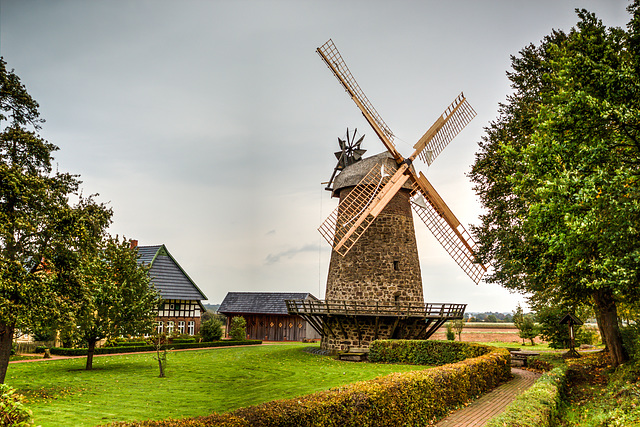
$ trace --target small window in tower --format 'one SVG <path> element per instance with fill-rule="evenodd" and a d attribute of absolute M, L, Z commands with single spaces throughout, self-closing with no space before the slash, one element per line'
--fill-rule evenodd
<path fill-rule="evenodd" d="M 399 295 L 394 295 L 394 302 L 398 302 L 399 300 Z"/>
<path fill-rule="evenodd" d="M 400 270 L 399 269 L 399 261 L 393 261 L 393 269 L 396 271 Z"/>

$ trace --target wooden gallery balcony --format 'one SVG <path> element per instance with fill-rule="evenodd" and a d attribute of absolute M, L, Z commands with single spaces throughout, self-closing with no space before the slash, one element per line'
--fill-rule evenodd
<path fill-rule="evenodd" d="M 375 319 L 376 325 L 380 321 L 395 320 L 396 323 L 407 320 L 418 321 L 423 318 L 424 324 L 420 336 L 426 339 L 431 335 L 448 320 L 462 319 L 466 308 L 466 304 L 426 303 L 404 303 L 344 301 L 304 300 L 286 300 L 287 311 L 292 315 L 298 315 L 306 320 L 320 333 L 324 335 L 328 332 L 333 335 L 332 331 L 326 331 L 323 326 L 325 318 L 331 318 L 335 320 L 350 318 L 357 321 L 358 318 L 365 319 Z"/>

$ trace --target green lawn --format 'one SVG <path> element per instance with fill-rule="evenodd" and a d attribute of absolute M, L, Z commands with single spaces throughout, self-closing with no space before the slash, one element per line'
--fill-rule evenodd
<path fill-rule="evenodd" d="M 426 368 L 419 366 L 341 362 L 329 357 L 314 355 L 301 350 L 310 344 L 285 344 L 172 352 L 168 355 L 167 378 L 159 378 L 157 363 L 150 354 L 95 357 L 93 371 L 83 371 L 85 358 L 10 364 L 6 382 L 26 396 L 26 404 L 33 412 L 36 426 L 93 426 L 119 420 L 152 419 L 206 415 L 212 412 L 222 412 L 267 401 L 307 394 L 352 382 L 369 379 L 392 372 Z"/>

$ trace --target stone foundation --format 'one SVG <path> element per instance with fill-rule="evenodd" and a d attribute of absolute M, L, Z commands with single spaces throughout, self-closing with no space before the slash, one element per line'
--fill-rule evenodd
<path fill-rule="evenodd" d="M 425 317 L 405 318 L 364 316 L 337 316 L 324 318 L 324 332 L 321 343 L 321 348 L 332 354 L 347 351 L 366 351 L 373 340 L 380 339 L 426 339 L 426 326 Z"/>

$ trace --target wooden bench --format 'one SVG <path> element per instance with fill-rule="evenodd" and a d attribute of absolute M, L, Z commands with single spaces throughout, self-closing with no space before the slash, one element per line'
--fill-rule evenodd
<path fill-rule="evenodd" d="M 346 361 L 353 361 L 357 362 L 366 361 L 368 352 L 366 349 L 354 349 L 344 353 L 340 353 L 338 356 L 339 360 Z"/>
<path fill-rule="evenodd" d="M 517 350 L 510 350 L 511 358 L 511 366 L 516 366 L 528 367 L 528 358 L 531 357 L 537 356 L 540 354 L 537 352 Z"/>

